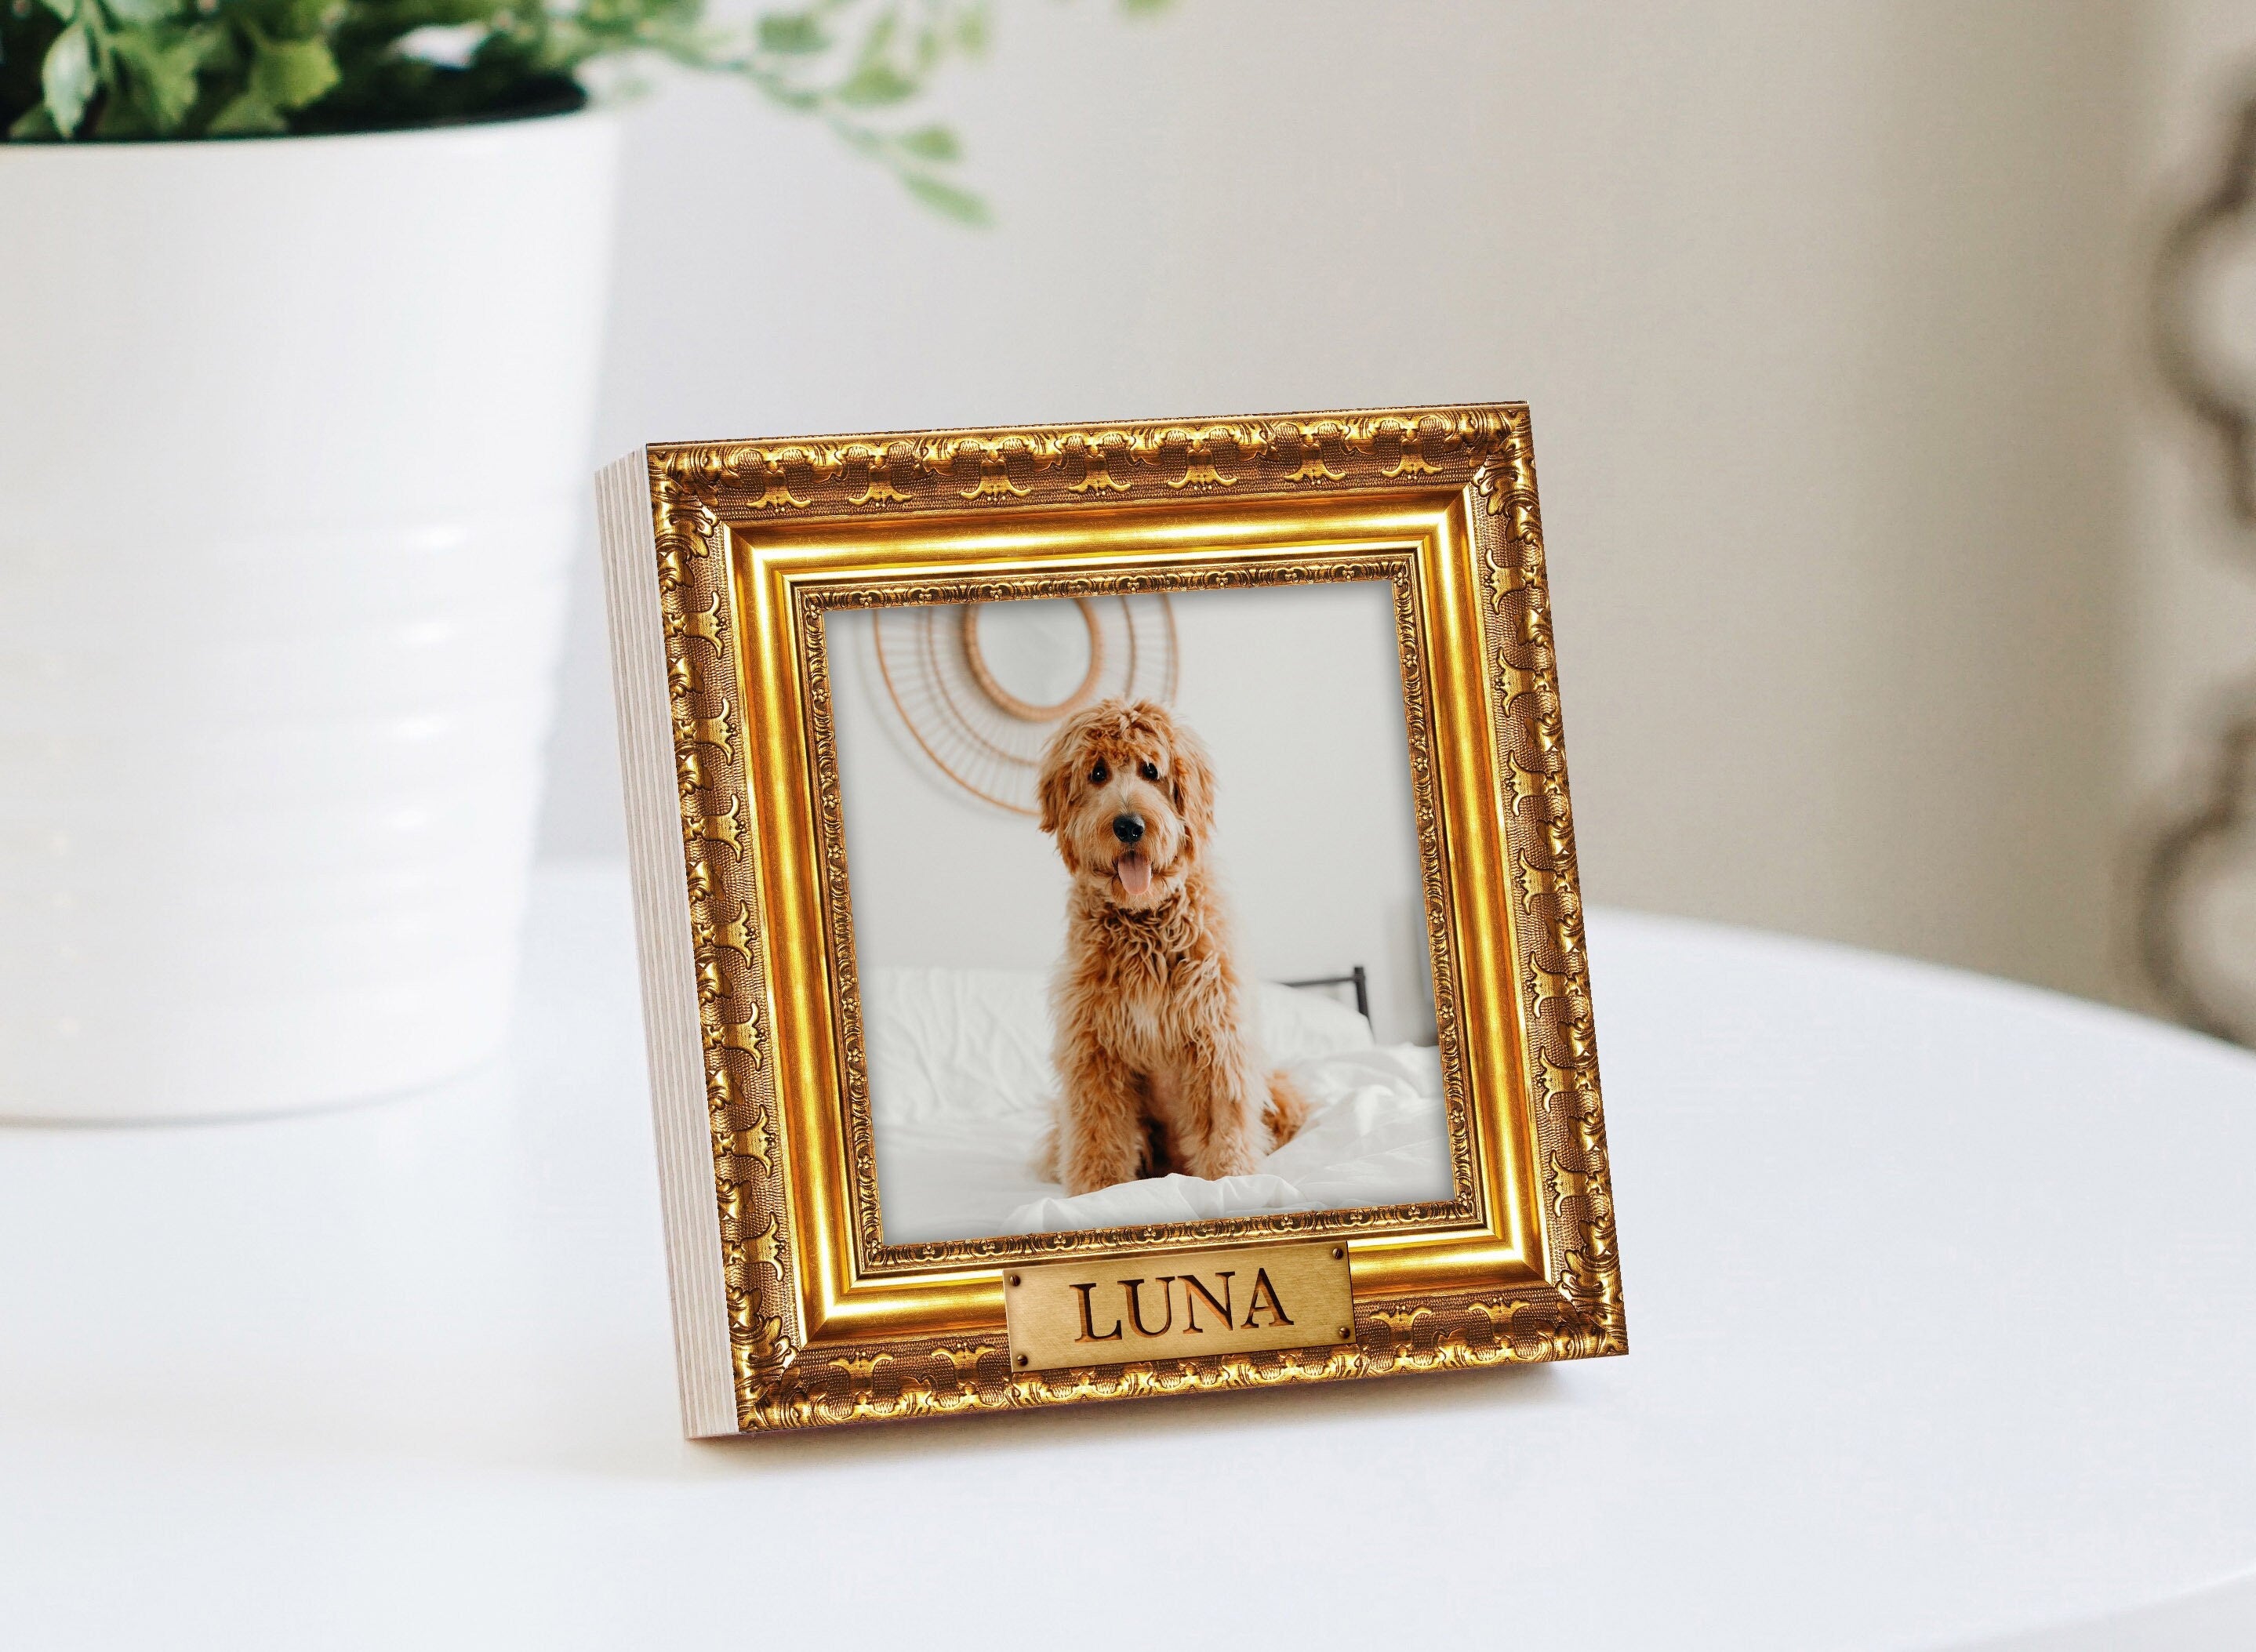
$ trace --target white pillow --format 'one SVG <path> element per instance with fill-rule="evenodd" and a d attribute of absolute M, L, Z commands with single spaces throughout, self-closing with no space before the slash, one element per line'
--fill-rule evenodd
<path fill-rule="evenodd" d="M 1373 1045 L 1370 1023 L 1357 1010 L 1319 989 L 1294 988 L 1270 981 L 1258 984 L 1257 1004 L 1262 1042 L 1269 1062 L 1283 1066 Z"/>

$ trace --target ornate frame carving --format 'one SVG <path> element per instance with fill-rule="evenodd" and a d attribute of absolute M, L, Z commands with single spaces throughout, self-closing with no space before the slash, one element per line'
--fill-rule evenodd
<path fill-rule="evenodd" d="M 916 432 L 802 440 L 653 446 L 645 453 L 680 802 L 685 922 L 694 950 L 739 1431 L 1626 1352 L 1527 409 L 1517 404 L 1225 419 Z M 843 606 L 1378 578 L 1393 587 L 1457 1188 L 1449 1202 L 1145 1228 L 886 1248 L 878 1226 L 822 615 Z M 1356 1341 L 1345 1346 L 1025 1374 L 1008 1369 L 998 1271 L 1008 1256 L 1168 1249 L 1322 1234 L 1348 1239 L 1356 1293 Z"/>

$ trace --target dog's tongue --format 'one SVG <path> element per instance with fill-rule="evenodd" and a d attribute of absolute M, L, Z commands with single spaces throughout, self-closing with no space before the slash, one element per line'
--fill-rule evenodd
<path fill-rule="evenodd" d="M 1149 861 L 1139 850 L 1123 855 L 1117 864 L 1116 872 L 1127 893 L 1132 896 L 1140 896 L 1147 890 L 1151 881 L 1151 870 Z"/>

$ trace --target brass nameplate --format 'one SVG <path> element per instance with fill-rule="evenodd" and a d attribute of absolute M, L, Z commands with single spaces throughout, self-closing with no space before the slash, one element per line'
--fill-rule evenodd
<path fill-rule="evenodd" d="M 1352 1340 L 1352 1296 L 1345 1245 L 1321 1241 L 1242 1248 L 1185 1251 L 1008 1268 L 1003 1276 L 1012 1368 L 1046 1370 L 1201 1355 L 1342 1344 Z"/>

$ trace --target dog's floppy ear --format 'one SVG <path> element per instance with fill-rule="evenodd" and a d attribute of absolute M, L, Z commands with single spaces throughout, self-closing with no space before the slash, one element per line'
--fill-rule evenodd
<path fill-rule="evenodd" d="M 1078 718 L 1068 721 L 1053 737 L 1044 753 L 1038 783 L 1039 826 L 1045 833 L 1055 833 L 1063 823 L 1077 769 L 1075 754 L 1080 729 Z"/>
<path fill-rule="evenodd" d="M 1175 805 L 1194 840 L 1203 840 L 1212 830 L 1214 817 L 1215 778 L 1211 761 L 1199 739 L 1180 722 L 1168 720 L 1172 788 Z"/>

